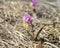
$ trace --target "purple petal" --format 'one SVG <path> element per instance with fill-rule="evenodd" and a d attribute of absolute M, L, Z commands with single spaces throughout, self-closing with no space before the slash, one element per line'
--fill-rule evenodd
<path fill-rule="evenodd" d="M 32 23 L 32 19 L 29 14 L 25 14 L 23 18 L 23 22 L 27 22 L 26 21 L 30 22 L 31 25 Z"/>
<path fill-rule="evenodd" d="M 32 0 L 32 2 L 34 6 L 38 6 L 38 4 L 37 0 Z"/>

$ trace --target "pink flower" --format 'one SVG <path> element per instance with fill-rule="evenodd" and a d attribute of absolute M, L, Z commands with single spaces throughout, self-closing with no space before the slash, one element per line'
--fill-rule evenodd
<path fill-rule="evenodd" d="M 23 18 L 23 22 L 30 22 L 28 23 L 32 24 L 32 20 L 33 21 L 29 14 L 27 13 L 25 13 Z"/>
<path fill-rule="evenodd" d="M 33 6 L 38 6 L 38 4 L 37 0 L 32 0 Z"/>

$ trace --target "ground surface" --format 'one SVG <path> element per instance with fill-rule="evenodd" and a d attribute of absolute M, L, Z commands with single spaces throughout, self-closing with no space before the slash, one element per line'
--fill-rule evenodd
<path fill-rule="evenodd" d="M 27 1 L 13 1 L 9 2 L 11 1 L 6 2 L 2 2 L 0 1 L 1 2 L 0 5 L 0 48 L 36 48 L 34 47 L 38 48 L 36 47 L 41 48 L 60 48 L 60 10 L 56 5 L 52 5 L 49 1 L 49 3 L 47 2 L 45 3 L 46 2 L 41 2 L 39 6 L 40 7 L 35 8 L 37 9 L 37 12 L 35 13 L 29 8 L 29 3 L 31 2 Z M 24 29 L 22 23 L 23 25 L 22 20 L 24 12 L 25 11 L 27 11 L 25 10 L 30 11 L 28 12 L 32 14 L 31 18 L 32 16 L 33 20 L 34 18 L 33 25 L 34 23 L 35 37 L 37 33 L 41 27 L 41 26 L 46 25 L 43 29 L 39 35 L 38 40 L 39 38 L 39 41 L 35 41 L 30 35 L 28 35 L 27 31 Z M 39 17 L 40 12 L 42 14 L 42 18 L 40 15 Z M 36 15 L 38 12 L 39 14 L 37 15 Z M 31 32 L 30 29 L 29 32 Z M 47 41 L 44 41 L 45 40 Z M 41 43 L 42 42 L 44 43 Z"/>

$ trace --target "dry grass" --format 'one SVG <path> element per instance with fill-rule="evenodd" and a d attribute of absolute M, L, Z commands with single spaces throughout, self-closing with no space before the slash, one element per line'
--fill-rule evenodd
<path fill-rule="evenodd" d="M 60 26 L 59 28 L 60 24 L 58 20 L 58 24 L 57 22 L 54 29 L 53 25 L 53 21 L 54 23 L 56 21 L 56 17 L 59 18 L 60 17 L 59 13 L 57 17 L 56 13 L 58 13 L 57 9 L 52 7 L 49 7 L 49 5 L 42 4 L 41 7 L 42 8 L 37 8 L 37 10 L 41 10 L 40 11 L 44 9 L 45 10 L 44 13 L 42 11 L 43 17 L 42 18 L 38 18 L 34 15 L 37 14 L 32 11 L 30 12 L 34 13 L 32 15 L 34 16 L 32 16 L 34 19 L 33 23 L 34 25 L 35 34 L 37 34 L 38 30 L 40 29 L 41 25 L 46 25 L 42 31 L 41 32 L 38 38 L 39 39 L 40 39 L 39 41 L 36 41 L 30 38 L 33 38 L 26 32 L 28 31 L 25 31 L 22 25 L 23 23 L 22 22 L 22 18 L 25 10 L 31 11 L 30 10 L 28 4 L 29 3 L 23 2 L 8 2 L 10 3 L 4 2 L 4 4 L 0 4 L 1 5 L 0 8 L 0 48 L 60 48 L 60 39 L 59 41 L 60 37 Z M 42 38 L 46 40 L 47 41 L 45 41 L 42 43 L 41 39 L 40 38 Z M 45 12 L 48 11 L 48 13 Z M 48 14 L 49 17 L 47 17 Z M 47 18 L 49 19 L 46 19 Z"/>

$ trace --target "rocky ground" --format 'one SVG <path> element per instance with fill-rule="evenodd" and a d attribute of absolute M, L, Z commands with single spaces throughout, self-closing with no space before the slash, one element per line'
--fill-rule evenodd
<path fill-rule="evenodd" d="M 37 12 L 33 12 L 30 7 L 29 4 L 31 2 L 27 1 L 10 1 L 4 2 L 0 1 L 0 48 L 60 48 L 60 9 L 55 5 L 50 4 L 52 3 L 45 2 L 41 2 L 39 6 L 36 8 Z M 34 20 L 33 19 L 34 29 L 35 37 L 41 27 L 44 25 L 46 26 L 42 29 L 42 30 L 38 37 L 38 41 L 35 41 L 32 36 L 29 35 L 25 29 L 24 30 L 22 23 L 23 25 L 22 20 L 23 17 L 24 11 L 28 11 L 31 15 L 31 16 Z M 28 31 L 31 32 L 31 30 Z"/>

